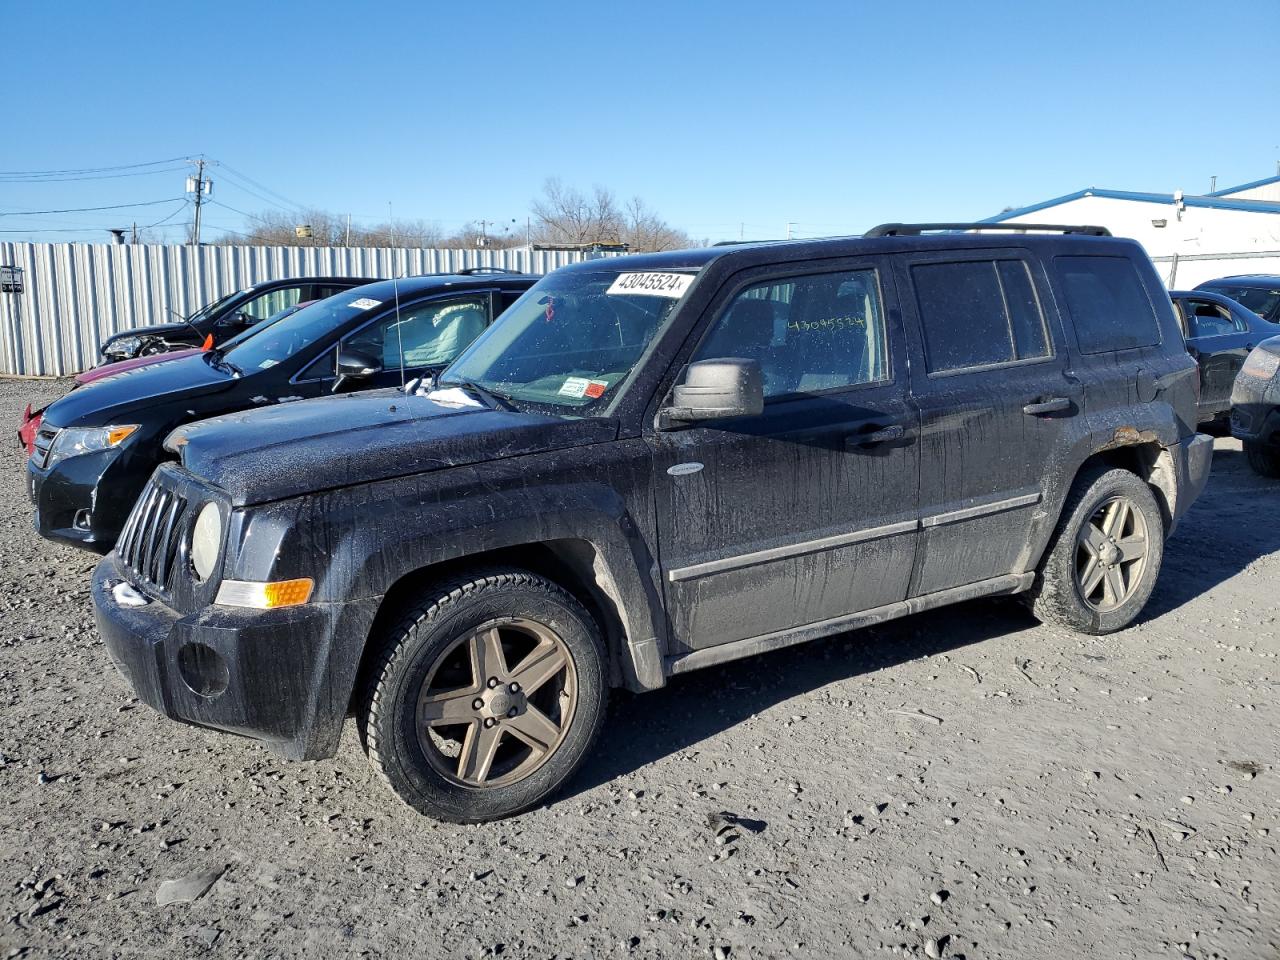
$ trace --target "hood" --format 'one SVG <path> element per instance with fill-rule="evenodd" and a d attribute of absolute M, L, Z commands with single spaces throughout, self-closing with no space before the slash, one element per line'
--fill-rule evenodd
<path fill-rule="evenodd" d="M 180 454 L 184 467 L 227 492 L 237 506 L 273 501 L 320 491 L 469 464 L 611 440 L 617 436 L 617 422 L 602 418 L 567 418 L 440 403 L 421 396 L 407 396 L 394 389 L 300 401 L 223 416 L 180 427 L 164 442 L 167 449 Z"/>
<path fill-rule="evenodd" d="M 186 324 L 178 323 L 163 323 L 133 328 L 114 334 L 102 342 L 103 346 L 125 337 L 136 336 L 160 336 L 167 339 L 184 336 L 189 340 L 196 336 L 195 332 Z"/>
<path fill-rule="evenodd" d="M 132 358 L 102 365 L 91 369 L 76 376 L 75 382 L 81 386 L 126 371 L 178 359 L 200 353 L 201 349 L 194 348 Z"/>
<path fill-rule="evenodd" d="M 161 402 L 181 402 L 190 398 L 228 389 L 239 382 L 225 371 L 213 367 L 198 353 L 171 361 L 127 370 L 98 380 L 73 390 L 46 408 L 44 415 L 46 422 L 56 427 L 104 425 L 119 421 L 121 415 L 127 416 L 135 407 Z"/>

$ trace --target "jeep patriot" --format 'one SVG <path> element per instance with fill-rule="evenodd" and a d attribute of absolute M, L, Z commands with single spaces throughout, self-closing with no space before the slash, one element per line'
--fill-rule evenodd
<path fill-rule="evenodd" d="M 544 801 L 576 771 L 601 728 L 609 689 L 655 690 L 676 674 L 976 597 L 1020 594 L 1038 618 L 1090 635 L 1119 631 L 1139 615 L 1156 582 L 1166 538 L 1207 482 L 1212 440 L 1196 432 L 1198 381 L 1168 295 L 1140 245 L 1092 227 L 1035 227 L 1019 232 L 961 225 L 883 226 L 857 238 L 748 244 L 588 261 L 555 271 L 530 289 L 432 383 L 283 404 L 180 427 L 165 441 L 179 461 L 159 466 L 93 581 L 97 622 L 113 659 L 141 699 L 173 719 L 257 738 L 288 759 L 331 757 L 346 717 L 353 714 L 370 761 L 402 799 L 427 815 L 467 823 L 511 815 Z"/>

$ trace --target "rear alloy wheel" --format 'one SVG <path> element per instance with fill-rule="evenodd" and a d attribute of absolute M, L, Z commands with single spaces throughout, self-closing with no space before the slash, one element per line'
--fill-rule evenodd
<path fill-rule="evenodd" d="M 527 571 L 511 569 L 490 572 L 443 584 L 384 637 L 382 653 L 367 672 L 358 725 L 371 761 L 401 798 L 426 815 L 457 822 L 477 822 L 512 815 L 539 803 L 565 782 L 580 765 L 602 725 L 607 691 L 599 628 L 579 602 L 557 585 Z"/>
<path fill-rule="evenodd" d="M 1162 561 L 1164 534 L 1163 515 L 1148 484 L 1129 470 L 1098 467 L 1081 474 L 1072 487 L 1028 598 L 1038 619 L 1084 633 L 1098 635 L 1121 630 L 1137 617 L 1153 591 Z"/>
<path fill-rule="evenodd" d="M 1075 579 L 1080 596 L 1086 605 L 1099 612 L 1113 611 L 1123 605 L 1142 584 L 1148 549 L 1148 529 L 1141 512 L 1130 499 L 1122 495 L 1104 501 L 1081 528 L 1076 538 Z"/>

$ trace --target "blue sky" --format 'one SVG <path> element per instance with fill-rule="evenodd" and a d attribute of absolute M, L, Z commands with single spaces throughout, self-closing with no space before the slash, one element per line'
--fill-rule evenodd
<path fill-rule="evenodd" d="M 1274 174 L 1280 155 L 1280 75 L 1269 49 L 1280 32 L 1280 2 L 1024 2 L 668 3 L 210 3 L 3 2 L 5 100 L 0 172 L 96 168 L 204 154 L 229 166 L 212 171 L 218 205 L 208 209 L 207 228 L 245 229 L 245 216 L 291 202 L 354 215 L 356 223 L 406 217 L 439 221 L 447 231 L 473 219 L 523 223 L 531 201 L 549 175 L 586 189 L 600 183 L 622 198 L 636 196 L 697 238 L 771 237 L 855 232 L 881 221 L 972 219 L 1088 186 L 1197 193 Z M 172 213 L 173 240 L 190 214 L 176 201 L 115 211 L 17 216 L 18 212 L 181 198 L 181 162 L 129 171 L 139 177 L 33 183 L 0 175 L 0 229 L 47 240 L 104 239 L 104 235 L 58 231 L 152 222 Z"/>

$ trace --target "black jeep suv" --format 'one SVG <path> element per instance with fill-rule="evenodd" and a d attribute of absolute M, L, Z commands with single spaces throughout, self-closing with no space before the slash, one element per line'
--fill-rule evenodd
<path fill-rule="evenodd" d="M 1140 246 L 1092 227 L 994 236 L 896 225 L 859 238 L 752 244 L 591 261 L 557 270 L 530 289 L 425 391 L 388 391 L 287 404 L 182 427 L 166 441 L 182 461 L 159 467 L 92 584 L 97 620 L 112 657 L 142 699 L 174 719 L 260 738 L 289 759 L 332 756 L 345 717 L 353 711 L 370 760 L 402 798 L 422 812 L 460 822 L 506 816 L 543 801 L 580 765 L 602 724 L 609 687 L 651 691 L 672 675 L 978 596 L 1023 594 L 1038 617 L 1091 635 L 1120 630 L 1138 616 L 1157 579 L 1165 538 L 1206 483 L 1212 440 L 1195 432 L 1197 378 L 1169 298 Z"/>

